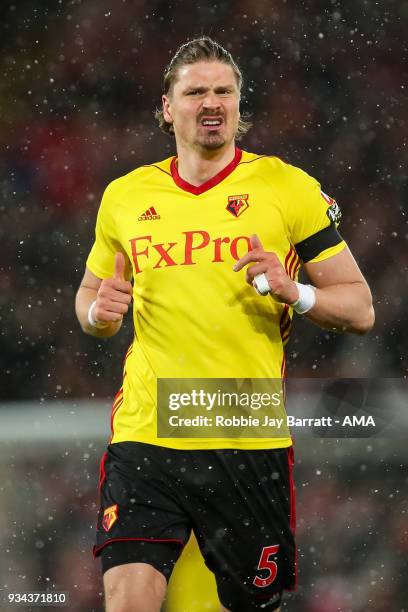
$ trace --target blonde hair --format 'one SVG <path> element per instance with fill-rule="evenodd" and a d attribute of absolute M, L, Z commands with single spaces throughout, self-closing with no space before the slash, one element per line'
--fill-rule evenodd
<path fill-rule="evenodd" d="M 163 82 L 163 92 L 166 96 L 170 93 L 174 84 L 177 79 L 177 74 L 180 67 L 202 61 L 219 61 L 231 66 L 236 79 L 239 91 L 241 91 L 243 81 L 242 72 L 234 60 L 230 52 L 209 37 L 204 36 L 200 38 L 192 40 L 180 46 L 164 71 Z M 154 113 L 160 128 L 163 132 L 169 135 L 174 135 L 174 130 L 173 125 L 165 120 L 162 109 L 157 108 Z M 247 114 L 239 118 L 237 133 L 236 138 L 238 140 L 249 131 L 252 126 Z"/>

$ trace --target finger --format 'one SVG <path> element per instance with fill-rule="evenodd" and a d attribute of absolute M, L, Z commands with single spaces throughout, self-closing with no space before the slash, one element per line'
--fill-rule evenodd
<path fill-rule="evenodd" d="M 267 257 L 267 253 L 258 250 L 254 251 L 251 250 L 242 257 L 237 262 L 233 267 L 233 270 L 237 272 L 237 271 L 241 270 L 244 266 L 251 262 L 257 262 L 261 261 Z"/>
<path fill-rule="evenodd" d="M 250 242 L 252 250 L 258 249 L 263 250 L 264 250 L 263 246 L 257 234 L 253 234 L 250 238 Z"/>
<path fill-rule="evenodd" d="M 111 299 L 100 299 L 97 307 L 95 307 L 95 312 L 96 310 L 100 311 L 105 312 L 117 313 L 122 315 L 128 313 L 129 306 L 122 302 L 118 302 Z"/>
<path fill-rule="evenodd" d="M 256 276 L 253 280 L 253 287 L 256 289 L 257 293 L 263 296 L 268 295 L 271 291 L 271 286 L 269 281 L 267 278 L 265 273 L 261 273 Z"/>
<path fill-rule="evenodd" d="M 114 265 L 114 278 L 118 280 L 125 280 L 125 258 L 123 254 L 124 253 L 118 252 L 115 254 Z"/>
<path fill-rule="evenodd" d="M 110 312 L 113 313 L 117 313 L 123 315 L 127 313 L 129 308 L 127 304 L 121 303 L 122 302 L 111 301 L 110 303 L 105 305 L 105 310 Z"/>
<path fill-rule="evenodd" d="M 115 322 L 121 320 L 123 317 L 123 315 L 119 313 L 108 310 L 104 308 L 99 307 L 95 307 L 93 314 L 96 321 L 101 322 Z"/>
<path fill-rule="evenodd" d="M 124 294 L 124 295 L 126 302 L 129 296 L 130 298 L 133 294 L 133 288 L 131 283 L 127 281 L 121 281 L 116 279 L 112 279 L 113 281 L 112 285 L 111 286 L 115 293 L 115 294 L 119 292 L 119 293 Z"/>
<path fill-rule="evenodd" d="M 255 276 L 259 274 L 266 273 L 268 272 L 268 266 L 266 262 L 261 262 L 255 264 L 248 267 L 246 271 L 246 281 L 251 284 Z"/>
<path fill-rule="evenodd" d="M 114 312 L 125 313 L 127 312 L 130 304 L 131 298 L 126 294 L 115 292 L 115 294 L 111 292 L 107 293 L 100 293 L 97 298 L 97 307 L 101 309 L 110 311 Z"/>
<path fill-rule="evenodd" d="M 109 297 L 111 301 L 128 305 L 131 303 L 132 299 L 131 295 L 127 293 L 120 291 L 116 291 L 111 295 Z"/>
<path fill-rule="evenodd" d="M 109 278 L 111 279 L 106 279 L 102 282 L 101 289 L 103 288 L 109 291 L 119 291 L 127 294 L 132 295 L 133 291 L 132 284 L 128 281 L 122 280 L 115 278 Z"/>

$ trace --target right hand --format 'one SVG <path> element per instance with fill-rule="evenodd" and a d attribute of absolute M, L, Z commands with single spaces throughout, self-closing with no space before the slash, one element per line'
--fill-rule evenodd
<path fill-rule="evenodd" d="M 101 322 L 119 322 L 127 312 L 132 299 L 133 288 L 131 283 L 125 280 L 125 259 L 123 253 L 118 252 L 115 254 L 114 267 L 114 274 L 112 278 L 102 280 L 97 294 L 95 306 L 93 310 L 93 316 L 96 321 Z"/>

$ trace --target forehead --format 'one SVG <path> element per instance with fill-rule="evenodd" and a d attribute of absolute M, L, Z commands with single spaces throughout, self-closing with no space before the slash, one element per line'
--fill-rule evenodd
<path fill-rule="evenodd" d="M 206 86 L 211 87 L 225 85 L 233 85 L 237 86 L 237 78 L 231 66 L 228 64 L 216 60 L 214 61 L 200 61 L 193 64 L 181 65 L 177 72 L 177 77 L 174 84 L 174 89 L 181 90 L 191 86 Z"/>

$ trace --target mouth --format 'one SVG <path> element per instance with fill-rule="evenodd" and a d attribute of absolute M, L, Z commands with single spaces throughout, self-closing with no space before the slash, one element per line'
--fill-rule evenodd
<path fill-rule="evenodd" d="M 201 127 L 202 127 L 207 131 L 216 131 L 220 130 L 223 125 L 224 121 L 221 117 L 202 117 L 200 123 Z"/>

